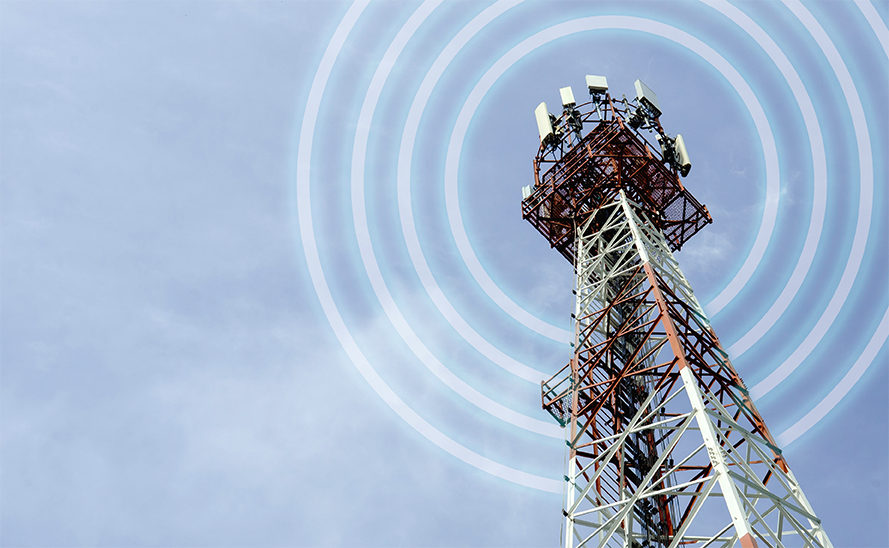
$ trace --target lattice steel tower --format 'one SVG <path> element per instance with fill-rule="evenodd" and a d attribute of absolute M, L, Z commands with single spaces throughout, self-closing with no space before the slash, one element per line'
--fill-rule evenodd
<path fill-rule="evenodd" d="M 542 385 L 542 406 L 565 428 L 569 453 L 564 506 L 564 546 L 646 547 L 733 546 L 751 547 L 832 546 L 720 342 L 672 253 L 712 220 L 708 212 L 679 181 L 692 167 L 681 135 L 671 138 L 660 125 L 660 108 L 655 94 L 637 79 L 635 100 L 611 98 L 604 77 L 586 76 L 591 101 L 576 105 L 571 88 L 561 88 L 563 113 L 556 118 L 542 102 L 535 112 L 542 143 L 534 160 L 535 184 L 523 189 L 522 215 L 575 267 L 574 353 L 569 363 Z"/>

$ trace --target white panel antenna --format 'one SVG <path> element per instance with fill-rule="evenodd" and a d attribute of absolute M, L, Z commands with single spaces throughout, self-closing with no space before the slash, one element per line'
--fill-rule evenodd
<path fill-rule="evenodd" d="M 540 140 L 543 143 L 547 142 L 553 139 L 554 135 L 554 131 L 547 106 L 545 102 L 541 102 L 535 110 L 535 115 L 537 122 Z"/>
<path fill-rule="evenodd" d="M 586 75 L 586 84 L 589 90 L 590 94 L 602 93 L 607 91 L 608 89 L 607 81 L 606 77 L 602 76 Z"/>
<path fill-rule="evenodd" d="M 691 164 L 684 140 L 681 134 L 677 134 L 675 141 L 675 147 L 676 159 L 680 173 L 684 178 L 688 174 L 691 168 Z"/>
<path fill-rule="evenodd" d="M 560 88 L 560 93 L 563 107 L 567 108 L 574 107 L 576 104 L 572 88 L 570 86 L 566 87 Z"/>
<path fill-rule="evenodd" d="M 645 84 L 641 80 L 637 79 L 634 84 L 639 102 L 651 110 L 654 118 L 659 117 L 662 113 L 661 109 L 660 109 L 656 94 Z"/>

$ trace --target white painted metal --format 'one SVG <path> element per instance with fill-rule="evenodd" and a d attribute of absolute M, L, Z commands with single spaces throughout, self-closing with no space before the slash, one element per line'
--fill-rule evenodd
<path fill-rule="evenodd" d="M 740 538 L 753 533 L 752 529 L 743 510 L 743 506 L 726 462 L 726 453 L 720 444 L 713 424 L 704 403 L 700 388 L 689 367 L 685 367 L 679 370 L 699 428 L 705 444 L 709 458 L 733 523 L 736 534 Z"/>
<path fill-rule="evenodd" d="M 609 335 L 604 328 L 589 330 L 593 315 L 614 299 L 612 281 L 640 275 L 639 265 L 648 264 L 666 288 L 691 307 L 689 322 L 698 330 L 710 332 L 710 324 L 662 234 L 641 209 L 621 192 L 618 200 L 603 209 L 599 231 L 590 231 L 590 225 L 576 227 L 575 301 L 575 353 L 565 378 L 544 387 L 544 393 L 558 393 L 567 382 L 570 413 L 566 418 L 569 459 L 566 480 L 564 546 L 568 548 L 591 546 L 636 548 L 646 546 L 645 529 L 640 527 L 633 509 L 658 496 L 693 497 L 687 519 L 671 538 L 669 547 L 710 546 L 833 547 L 794 477 L 775 462 L 780 449 L 733 418 L 739 409 L 753 409 L 743 385 L 731 393 L 732 413 L 696 379 L 691 367 L 680 368 L 681 382 L 668 391 L 657 391 L 646 385 L 648 393 L 623 431 L 593 440 L 586 449 L 599 455 L 578 468 L 577 447 L 593 431 L 579 414 L 578 394 L 581 387 L 577 369 L 581 352 L 605 342 Z M 634 493 L 621 487 L 625 469 L 622 461 L 616 478 L 607 468 L 634 435 L 652 432 L 663 438 L 654 462 Z M 665 335 L 652 335 L 641 353 L 653 365 L 664 361 L 657 357 L 671 352 L 684 364 L 684 350 Z M 707 476 L 677 482 L 681 466 L 711 464 L 713 469 Z M 618 500 L 602 500 L 595 487 L 598 481 L 615 483 Z M 669 332 L 670 315 L 660 315 L 665 332 Z M 638 312 L 657 318 L 657 309 Z M 761 479 L 767 471 L 770 478 L 766 486 Z M 637 281 L 650 284 L 650 277 Z M 727 355 L 723 363 L 730 367 Z"/>

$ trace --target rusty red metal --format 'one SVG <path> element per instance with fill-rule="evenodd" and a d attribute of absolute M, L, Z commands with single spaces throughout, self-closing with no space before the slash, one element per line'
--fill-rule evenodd
<path fill-rule="evenodd" d="M 682 185 L 675 167 L 665 163 L 658 152 L 654 152 L 642 135 L 624 122 L 620 103 L 608 98 L 598 113 L 601 118 L 590 132 L 567 150 L 542 144 L 534 161 L 535 181 L 532 194 L 522 202 L 522 215 L 564 256 L 573 263 L 575 250 L 575 226 L 582 223 L 601 205 L 612 201 L 622 188 L 631 199 L 651 212 L 653 218 L 665 235 L 672 250 L 679 250 L 686 241 L 712 221 L 709 211 Z M 583 121 L 589 121 L 590 113 Z"/>

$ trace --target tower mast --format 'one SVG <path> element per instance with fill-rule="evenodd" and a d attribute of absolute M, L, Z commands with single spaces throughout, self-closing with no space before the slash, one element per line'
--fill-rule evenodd
<path fill-rule="evenodd" d="M 710 324 L 672 253 L 712 220 L 709 213 L 680 182 L 692 167 L 682 136 L 670 137 L 660 125 L 661 110 L 655 93 L 637 79 L 635 100 L 611 98 L 605 77 L 587 76 L 590 101 L 577 105 L 570 87 L 561 89 L 563 111 L 560 117 L 550 114 L 544 102 L 535 111 L 541 143 L 534 161 L 534 184 L 523 189 L 522 214 L 575 268 L 574 352 L 569 363 L 542 384 L 542 405 L 565 429 L 569 456 L 564 511 L 564 547 L 623 547 L 628 548 L 729 546 L 754 547 L 832 547 L 831 543 Z"/>

